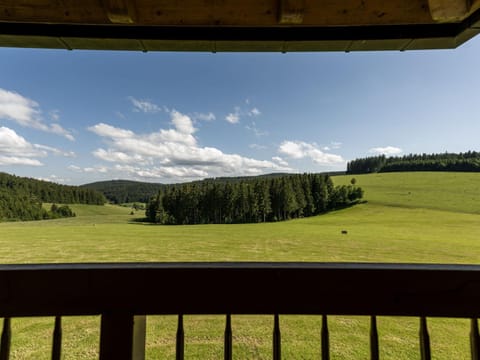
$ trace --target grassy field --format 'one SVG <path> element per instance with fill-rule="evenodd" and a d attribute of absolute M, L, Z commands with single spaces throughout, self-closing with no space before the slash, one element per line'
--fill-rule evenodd
<path fill-rule="evenodd" d="M 358 185 L 365 189 L 367 203 L 316 217 L 279 223 L 236 225 L 159 226 L 134 222 L 144 214 L 130 215 L 131 209 L 125 207 L 72 205 L 76 218 L 31 222 L 0 223 L 0 263 L 147 261 L 324 261 L 369 262 L 480 263 L 480 174 L 438 173 L 397 173 L 355 176 Z M 263 316 L 233 316 L 234 354 L 236 359 L 269 359 L 271 355 L 272 318 Z M 186 316 L 186 356 L 190 359 L 216 359 L 222 357 L 223 318 L 216 316 Z M 283 358 L 290 359 L 310 359 L 319 357 L 320 318 L 282 316 Z M 406 318 L 379 318 L 379 327 L 382 359 L 405 359 L 418 358 L 418 320 Z M 368 358 L 368 319 L 361 317 L 332 317 L 330 321 L 332 359 Z M 13 319 L 12 359 L 48 359 L 53 319 Z M 462 320 L 430 319 L 433 355 L 434 359 L 468 359 L 468 323 Z M 95 359 L 98 349 L 99 318 L 65 318 L 65 359 Z M 175 317 L 148 317 L 148 358 L 174 358 Z M 335 184 L 348 183 L 353 176 L 334 177 Z M 348 230 L 348 235 L 342 235 L 341 230 Z"/>

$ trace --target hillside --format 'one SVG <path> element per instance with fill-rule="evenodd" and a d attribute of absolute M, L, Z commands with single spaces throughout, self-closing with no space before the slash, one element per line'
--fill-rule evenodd
<path fill-rule="evenodd" d="M 347 163 L 347 174 L 359 174 L 385 172 L 401 172 L 424 171 L 440 171 L 463 172 L 480 172 L 480 152 L 473 151 L 469 151 L 464 153 L 448 153 L 448 152 L 436 154 L 412 154 L 401 156 L 388 156 L 382 155 L 363 158 L 358 158 Z"/>
<path fill-rule="evenodd" d="M 146 203 L 153 197 L 158 195 L 159 191 L 171 186 L 179 185 L 181 184 L 169 184 L 153 183 L 125 180 L 109 180 L 85 184 L 80 186 L 82 187 L 95 190 L 103 193 L 110 203 L 119 204 L 138 202 Z M 233 183 L 258 179 L 262 180 L 269 179 L 274 179 L 282 177 L 296 175 L 289 173 L 273 173 L 254 176 L 224 177 L 210 178 L 184 183 L 181 185 L 196 184 L 200 184 L 204 182 Z M 327 172 L 322 175 L 341 175 L 345 172 Z"/>
<path fill-rule="evenodd" d="M 94 190 L 103 193 L 106 198 L 112 203 L 119 204 L 133 202 L 148 202 L 150 198 L 158 194 L 159 190 L 165 187 L 165 185 L 157 183 L 150 183 L 126 180 L 112 180 L 97 182 L 81 185 L 80 187 Z"/>
<path fill-rule="evenodd" d="M 397 173 L 384 173 L 357 175 L 333 176 L 333 180 L 336 185 L 349 184 L 352 178 L 356 178 L 356 184 L 365 191 L 364 198 L 370 204 L 407 208 L 419 208 L 440 210 L 465 213 L 480 214 L 480 173 L 446 172 L 401 172 Z"/>
<path fill-rule="evenodd" d="M 5 173 L 0 173 L 0 221 L 5 220 L 37 220 L 49 218 L 47 211 L 42 206 L 43 202 L 53 203 L 86 204 L 104 204 L 106 200 L 102 194 L 93 190 L 80 188 L 76 186 L 68 186 L 40 180 L 12 175 Z"/>

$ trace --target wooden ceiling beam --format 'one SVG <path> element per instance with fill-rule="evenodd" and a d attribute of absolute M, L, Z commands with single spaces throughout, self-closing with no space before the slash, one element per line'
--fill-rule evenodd
<path fill-rule="evenodd" d="M 428 0 L 429 4 L 430 12 L 433 20 L 439 22 L 457 22 L 462 20 L 472 13 L 476 10 L 480 8 L 480 0 Z"/>
<path fill-rule="evenodd" d="M 305 0 L 279 0 L 279 24 L 301 24 L 303 23 L 305 8 Z"/>
<path fill-rule="evenodd" d="M 133 0 L 102 0 L 102 4 L 105 10 L 107 16 L 111 23 L 116 24 L 132 24 L 136 22 L 136 13 L 135 4 Z"/>

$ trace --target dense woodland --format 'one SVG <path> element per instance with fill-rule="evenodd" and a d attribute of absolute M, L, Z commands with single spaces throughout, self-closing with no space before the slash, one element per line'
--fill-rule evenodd
<path fill-rule="evenodd" d="M 104 204 L 106 200 L 103 194 L 90 189 L 85 189 L 74 186 L 61 185 L 45 181 L 11 175 L 4 173 L 0 173 L 0 221 L 9 220 L 36 220 L 54 218 L 74 215 L 71 211 L 63 206 L 54 206 L 48 211 L 42 207 L 42 203 L 64 203 L 100 204 Z"/>
<path fill-rule="evenodd" d="M 351 161 L 347 164 L 347 174 L 353 174 L 371 173 L 382 172 L 417 171 L 447 171 L 470 172 L 480 172 L 480 152 L 470 151 L 465 153 L 419 154 L 412 154 L 399 157 L 387 157 L 383 155 L 358 159 Z"/>
<path fill-rule="evenodd" d="M 147 205 L 146 214 L 148 221 L 163 224 L 200 224 L 223 223 L 250 223 L 272 221 L 278 221 L 321 214 L 331 210 L 351 205 L 359 201 L 363 195 L 362 189 L 353 185 L 335 187 L 329 175 L 321 174 L 303 174 L 269 178 L 251 178 L 233 182 L 213 179 L 193 183 L 165 186 Z"/>
<path fill-rule="evenodd" d="M 87 184 L 81 186 L 82 188 L 86 188 L 98 191 L 104 194 L 108 201 L 115 204 L 120 204 L 136 202 L 146 203 L 154 196 L 158 193 L 161 188 L 165 187 L 165 185 L 156 183 L 149 183 L 125 180 L 112 180 L 110 181 L 104 181 Z"/>

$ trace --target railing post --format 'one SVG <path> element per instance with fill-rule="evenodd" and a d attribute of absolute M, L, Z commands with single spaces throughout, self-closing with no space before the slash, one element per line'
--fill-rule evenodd
<path fill-rule="evenodd" d="M 378 334 L 376 316 L 371 316 L 371 320 L 370 337 L 371 360 L 379 360 L 379 349 Z"/>
<path fill-rule="evenodd" d="M 51 359 L 54 360 L 59 360 L 61 359 L 61 355 L 62 333 L 62 326 L 61 319 L 60 315 L 55 317 L 55 322 L 53 335 L 52 348 L 52 354 Z"/>
<path fill-rule="evenodd" d="M 274 317 L 274 321 L 273 342 L 273 360 L 281 360 L 281 336 L 279 320 L 279 315 L 275 313 Z"/>
<path fill-rule="evenodd" d="M 0 360 L 9 360 L 10 351 L 11 333 L 11 329 L 10 318 L 4 318 L 3 322 L 3 326 L 0 343 Z"/>
<path fill-rule="evenodd" d="M 181 313 L 178 317 L 177 333 L 176 338 L 176 360 L 184 360 L 184 331 L 183 320 L 183 316 Z"/>
<path fill-rule="evenodd" d="M 327 315 L 322 315 L 322 319 L 321 338 L 321 359 L 324 360 L 329 360 L 330 358 L 329 339 L 329 335 L 328 324 Z"/>
<path fill-rule="evenodd" d="M 427 324 L 426 317 L 421 317 L 420 320 L 420 342 L 421 360 L 430 360 L 431 358 L 430 341 Z"/>
<path fill-rule="evenodd" d="M 478 322 L 476 318 L 472 318 L 471 321 L 470 343 L 471 345 L 471 359 L 474 360 L 480 360 L 480 342 L 479 333 Z"/>
<path fill-rule="evenodd" d="M 226 318 L 226 322 L 224 338 L 224 360 L 231 360 L 232 358 L 232 336 L 231 319 L 231 315 L 227 314 Z"/>
<path fill-rule="evenodd" d="M 145 360 L 145 355 L 146 321 L 146 316 L 136 316 L 126 313 L 107 313 L 102 315 L 101 322 L 100 349 L 100 360 Z"/>

